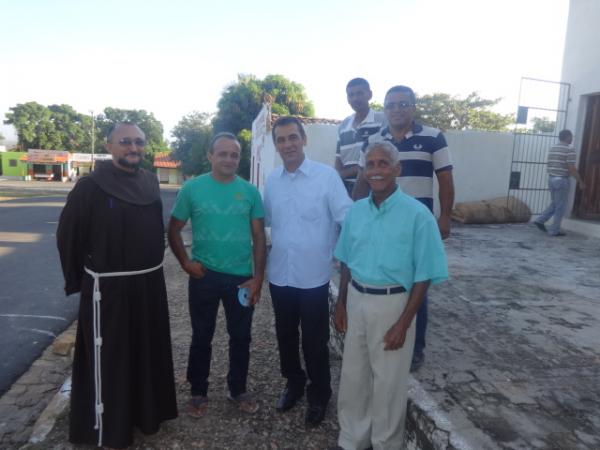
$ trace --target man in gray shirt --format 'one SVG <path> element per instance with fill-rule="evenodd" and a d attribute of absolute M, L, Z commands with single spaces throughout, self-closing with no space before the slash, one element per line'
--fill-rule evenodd
<path fill-rule="evenodd" d="M 551 236 L 563 236 L 566 234 L 560 231 L 561 222 L 566 210 L 567 203 L 570 186 L 569 176 L 573 176 L 577 181 L 582 190 L 585 186 L 583 181 L 575 167 L 576 157 L 575 151 L 570 145 L 573 140 L 573 135 L 570 130 L 566 129 L 559 132 L 559 142 L 550 148 L 548 155 L 547 171 L 549 178 L 548 184 L 551 195 L 551 203 L 546 209 L 534 222 L 537 227 Z M 553 223 L 547 229 L 544 224 L 552 217 L 554 217 Z"/>

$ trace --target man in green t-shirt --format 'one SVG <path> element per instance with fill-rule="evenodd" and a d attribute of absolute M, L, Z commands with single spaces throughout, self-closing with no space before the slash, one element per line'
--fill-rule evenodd
<path fill-rule="evenodd" d="M 240 159 L 241 147 L 234 134 L 228 133 L 218 133 L 211 142 L 207 156 L 211 166 L 211 172 L 197 177 L 187 182 L 179 193 L 171 216 L 168 235 L 171 248 L 183 270 L 189 274 L 189 305 L 192 327 L 192 338 L 188 361 L 187 378 L 191 385 L 191 398 L 187 410 L 191 416 L 200 417 L 206 413 L 208 405 L 207 396 L 211 357 L 211 343 L 214 334 L 219 303 L 223 303 L 229 336 L 229 370 L 227 378 L 230 398 L 244 412 L 255 413 L 259 405 L 246 391 L 246 382 L 249 362 L 249 347 L 251 339 L 251 325 L 254 306 L 259 300 L 264 276 L 266 253 L 263 204 L 258 189 L 236 175 Z M 187 255 L 180 232 L 188 220 L 191 220 L 193 241 L 191 258 Z M 238 296 L 239 288 L 248 288 L 248 305 L 244 306 Z"/>

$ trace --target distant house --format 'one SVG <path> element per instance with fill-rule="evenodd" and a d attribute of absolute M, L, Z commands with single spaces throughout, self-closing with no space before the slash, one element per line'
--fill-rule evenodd
<path fill-rule="evenodd" d="M 27 154 L 26 152 L 2 151 L 0 154 L 0 175 L 10 179 L 24 179 L 28 175 Z"/>
<path fill-rule="evenodd" d="M 183 175 L 181 171 L 181 162 L 172 158 L 172 152 L 162 152 L 154 154 L 154 161 L 153 165 L 157 170 L 157 175 L 159 183 L 170 184 L 174 184 L 178 185 L 183 183 Z"/>

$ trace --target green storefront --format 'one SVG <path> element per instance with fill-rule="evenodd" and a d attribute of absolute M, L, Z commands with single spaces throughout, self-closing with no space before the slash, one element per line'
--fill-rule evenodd
<path fill-rule="evenodd" d="M 27 152 L 13 152 L 9 151 L 7 152 L 0 152 L 0 174 L 5 177 L 12 178 L 18 178 L 22 179 L 28 175 L 27 156 Z"/>

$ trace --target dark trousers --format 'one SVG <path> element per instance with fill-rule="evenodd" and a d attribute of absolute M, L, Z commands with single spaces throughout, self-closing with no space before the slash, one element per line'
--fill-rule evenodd
<path fill-rule="evenodd" d="M 189 294 L 189 306 L 192 328 L 192 340 L 190 348 L 187 372 L 187 378 L 191 385 L 191 395 L 207 396 L 212 350 L 212 341 L 215 329 L 217 315 L 220 300 L 223 304 L 229 338 L 229 370 L 227 376 L 227 380 L 230 393 L 234 397 L 245 392 L 249 361 L 249 348 L 251 340 L 251 326 L 254 307 L 243 307 L 238 300 L 238 286 L 250 278 L 246 276 L 236 276 L 207 270 L 205 275 L 202 279 L 189 278 L 188 290 Z"/>
<path fill-rule="evenodd" d="M 423 301 L 417 313 L 416 322 L 416 333 L 415 340 L 414 353 L 417 354 L 423 353 L 426 346 L 425 340 L 428 317 L 428 297 L 426 293 Z"/>
<path fill-rule="evenodd" d="M 329 326 L 328 283 L 318 287 L 309 289 L 301 289 L 287 286 L 283 287 L 269 284 L 273 304 L 282 376 L 287 379 L 287 388 L 303 390 L 308 376 L 310 383 L 307 388 L 307 398 L 310 405 L 326 405 L 331 395 L 331 381 L 328 344 L 329 338 Z M 301 365 L 299 349 L 300 338 L 299 327 L 302 331 L 302 347 L 306 370 L 306 374 Z"/>

